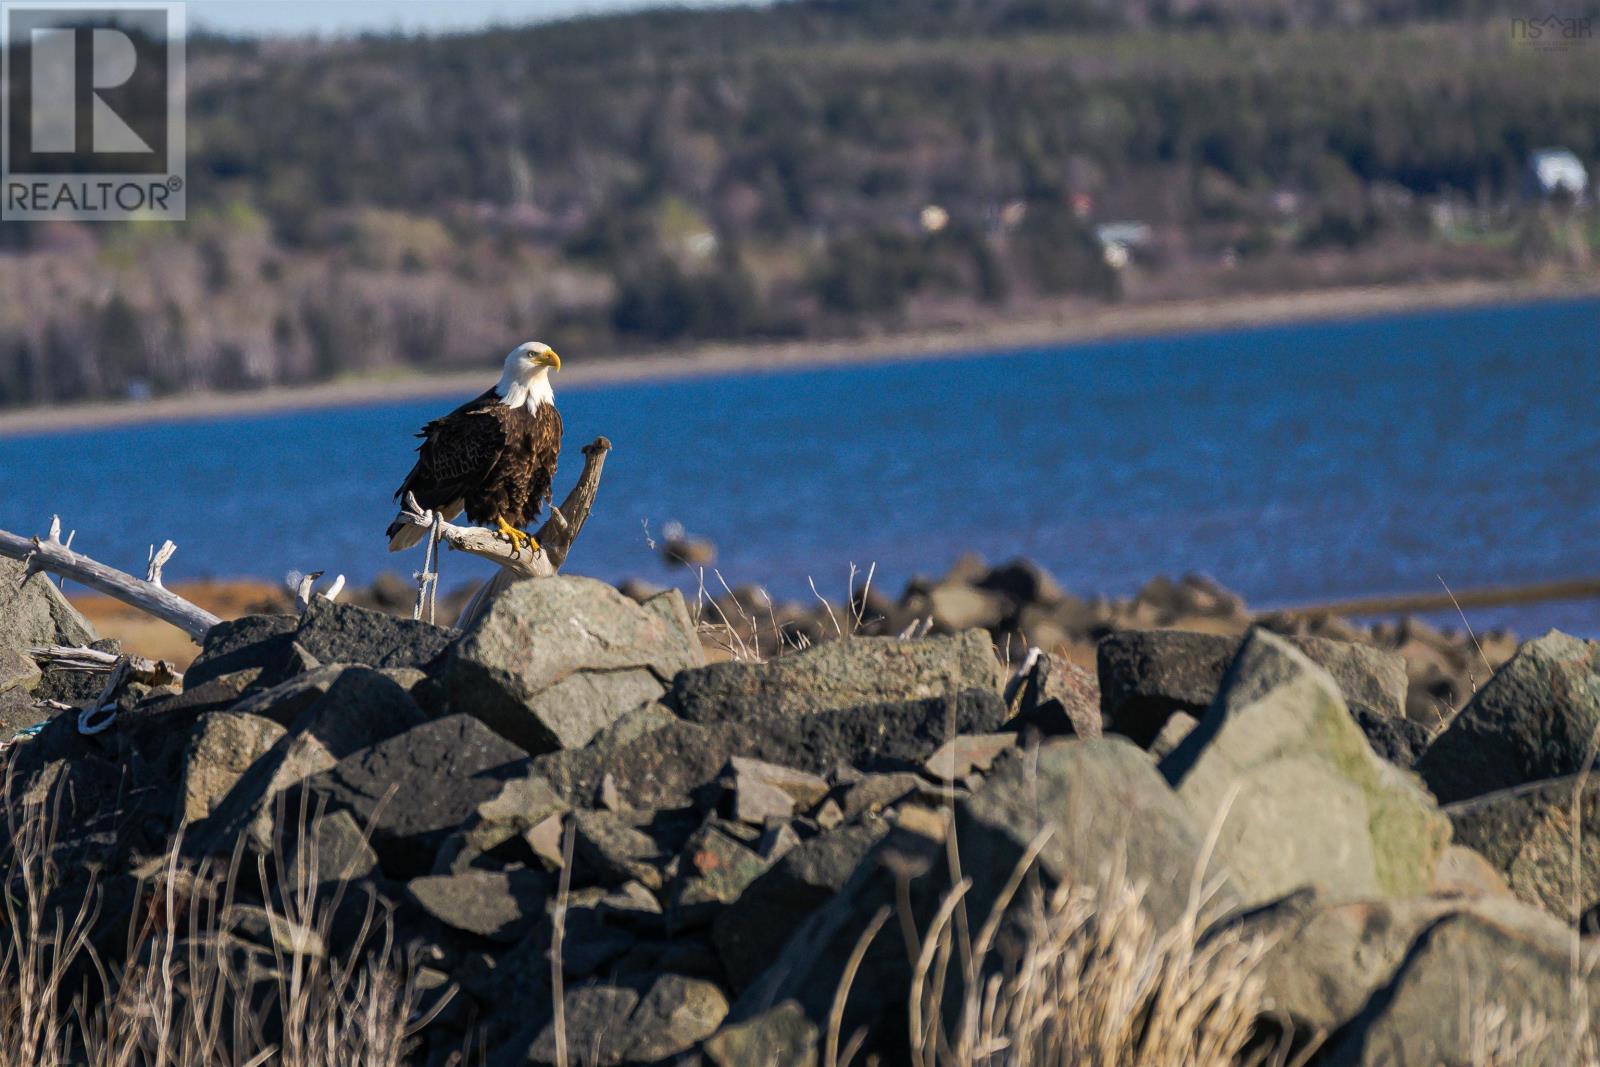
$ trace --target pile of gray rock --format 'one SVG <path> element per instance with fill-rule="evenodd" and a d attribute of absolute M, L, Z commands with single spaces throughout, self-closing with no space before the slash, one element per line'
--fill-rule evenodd
<path fill-rule="evenodd" d="M 1159 927 L 1179 922 L 1205 882 L 1210 928 L 1265 935 L 1266 1031 L 1319 1047 L 1317 1063 L 1473 1063 L 1474 1010 L 1533 1008 L 1566 1035 L 1584 1002 L 1600 1003 L 1584 932 L 1600 912 L 1600 829 L 1574 834 L 1576 822 L 1600 808 L 1600 781 L 1587 777 L 1600 731 L 1600 646 L 1555 633 L 1521 646 L 1442 727 L 1409 716 L 1415 677 L 1399 652 L 1323 636 L 1118 628 L 1099 642 L 1094 673 L 1047 653 L 1006 668 L 985 625 L 924 638 L 850 637 L 763 661 L 706 663 L 698 633 L 678 592 L 636 599 L 591 579 L 561 577 L 516 583 L 465 633 L 320 600 L 302 615 L 253 615 L 215 627 L 180 687 L 123 686 L 115 725 L 86 737 L 66 710 L 9 750 L 11 804 L 26 790 L 55 789 L 63 899 L 95 880 L 106 897 L 94 944 L 114 964 L 139 879 L 182 827 L 185 858 L 274 855 L 265 884 L 243 880 L 240 899 L 270 900 L 276 877 L 302 880 L 387 915 L 426 989 L 456 993 L 416 1039 L 415 1062 L 443 1064 L 470 1033 L 490 1064 L 556 1063 L 555 946 L 562 980 L 560 1030 L 582 1064 L 806 1065 L 819 1063 L 840 984 L 854 970 L 840 1025 L 886 1063 L 905 1061 L 913 971 L 907 940 L 932 922 L 960 864 L 969 912 L 982 917 L 1013 896 L 1017 865 L 1037 849 L 1029 891 L 1098 882 L 1114 862 L 1145 890 L 1145 907 Z M 29 645 L 94 639 L 49 585 L 0 573 L 0 707 L 91 702 L 101 686 L 25 662 Z M 898 917 L 858 951 L 884 910 Z M 328 952 L 351 952 L 335 923 Z M 1555 1047 L 1529 1062 L 1563 1063 Z"/>
<path fill-rule="evenodd" d="M 1456 710 L 1516 648 L 1516 638 L 1505 632 L 1444 631 L 1416 618 L 1364 625 L 1321 611 L 1253 612 L 1241 597 L 1204 576 L 1155 577 L 1130 598 L 1082 597 L 1065 590 L 1047 570 L 1023 558 L 991 566 L 968 554 L 941 577 L 912 579 L 897 598 L 859 582 L 848 603 L 772 603 L 755 587 L 739 587 L 716 598 L 702 613 L 713 648 L 737 643 L 768 656 L 838 637 L 845 628 L 864 635 L 953 634 L 976 628 L 987 631 L 1004 658 L 1016 663 L 1035 645 L 1092 671 L 1101 639 L 1117 632 L 1174 629 L 1238 638 L 1254 626 L 1296 638 L 1319 637 L 1401 653 L 1407 676 L 1405 717 L 1433 727 Z M 655 594 L 656 588 L 632 581 L 623 588 L 639 598 Z M 716 641 L 726 619 L 736 632 Z"/>

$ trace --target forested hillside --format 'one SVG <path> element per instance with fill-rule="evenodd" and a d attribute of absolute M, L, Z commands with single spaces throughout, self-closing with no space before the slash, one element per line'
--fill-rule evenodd
<path fill-rule="evenodd" d="M 1587 269 L 1597 223 L 1585 206 L 1526 199 L 1522 177 L 1530 151 L 1560 144 L 1591 166 L 1600 158 L 1600 40 L 1536 48 L 1483 3 L 1440 0 L 1157 0 L 801 0 L 771 8 L 638 14 L 429 39 L 259 42 L 203 38 L 190 41 L 190 220 L 184 224 L 0 225 L 0 405 L 196 388 L 241 388 L 395 367 L 437 368 L 484 360 L 527 335 L 591 354 L 716 339 L 827 336 L 971 324 L 1107 301 Z"/>

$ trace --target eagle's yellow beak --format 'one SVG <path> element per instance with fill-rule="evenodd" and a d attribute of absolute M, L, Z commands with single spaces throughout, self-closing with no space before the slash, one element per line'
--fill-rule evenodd
<path fill-rule="evenodd" d="M 557 371 L 561 370 L 561 361 L 559 356 L 555 351 L 551 350 L 540 354 L 536 361 L 538 364 L 548 366 Z"/>

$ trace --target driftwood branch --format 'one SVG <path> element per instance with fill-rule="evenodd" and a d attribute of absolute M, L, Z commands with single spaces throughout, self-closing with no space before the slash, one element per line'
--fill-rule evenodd
<path fill-rule="evenodd" d="M 53 518 L 49 536 L 26 538 L 0 529 L 0 555 L 26 562 L 28 576 L 44 571 L 68 578 L 174 625 L 198 643 L 207 631 L 221 621 L 218 617 L 164 588 L 159 582 L 161 565 L 171 558 L 170 542 L 165 543 L 160 551 L 151 553 L 149 574 L 152 580 L 143 580 L 110 567 L 73 550 L 60 539 L 60 518 Z"/>
<path fill-rule="evenodd" d="M 542 572 L 543 551 L 519 550 L 494 531 L 483 527 L 461 526 L 440 520 L 433 511 L 421 508 L 412 495 L 408 492 L 397 517 L 397 521 L 435 531 L 440 541 L 459 551 L 489 559 L 520 577 L 538 576 Z"/>
<path fill-rule="evenodd" d="M 129 664 L 129 676 L 134 680 L 153 686 L 160 686 L 181 683 L 182 677 L 169 662 L 133 655 L 121 656 L 87 647 L 50 645 L 29 647 L 28 653 L 41 667 L 88 673 L 108 673 L 114 671 L 123 660 Z"/>
<path fill-rule="evenodd" d="M 314 597 L 318 596 L 334 602 L 345 587 L 345 575 L 339 574 L 325 591 L 319 592 L 315 591 L 315 584 L 324 575 L 325 571 L 316 571 L 308 574 L 290 574 L 288 583 L 290 590 L 294 594 L 298 610 L 302 615 L 308 609 Z"/>
<path fill-rule="evenodd" d="M 583 448 L 585 463 L 577 482 L 559 507 L 554 509 L 535 535 L 541 551 L 519 553 L 509 544 L 491 531 L 473 528 L 473 532 L 484 535 L 491 543 L 486 545 L 477 537 L 472 544 L 489 550 L 472 552 L 494 560 L 503 568 L 476 592 L 457 620 L 457 627 L 466 627 L 480 615 L 490 601 L 503 589 L 519 578 L 552 576 L 559 570 L 592 511 L 606 457 L 611 448 L 609 440 L 602 436 Z M 445 533 L 442 538 L 453 547 L 460 547 Z"/>

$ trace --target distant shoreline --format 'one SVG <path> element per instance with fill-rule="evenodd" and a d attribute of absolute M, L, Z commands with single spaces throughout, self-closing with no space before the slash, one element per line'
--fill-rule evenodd
<path fill-rule="evenodd" d="M 1101 307 L 1024 321 L 1000 322 L 940 332 L 904 333 L 860 339 L 700 346 L 688 351 L 582 359 L 576 352 L 560 381 L 565 388 L 826 366 L 839 366 L 999 352 L 1018 347 L 1355 318 L 1373 315 L 1600 296 L 1600 278 L 1586 280 L 1434 283 L 1400 287 L 1352 287 L 1301 292 Z M 440 396 L 469 396 L 481 391 L 496 373 L 494 361 L 486 357 L 483 369 L 413 377 L 353 379 L 236 394 L 200 393 L 164 397 L 146 402 L 112 401 L 0 412 L 0 437 L 405 401 Z"/>

